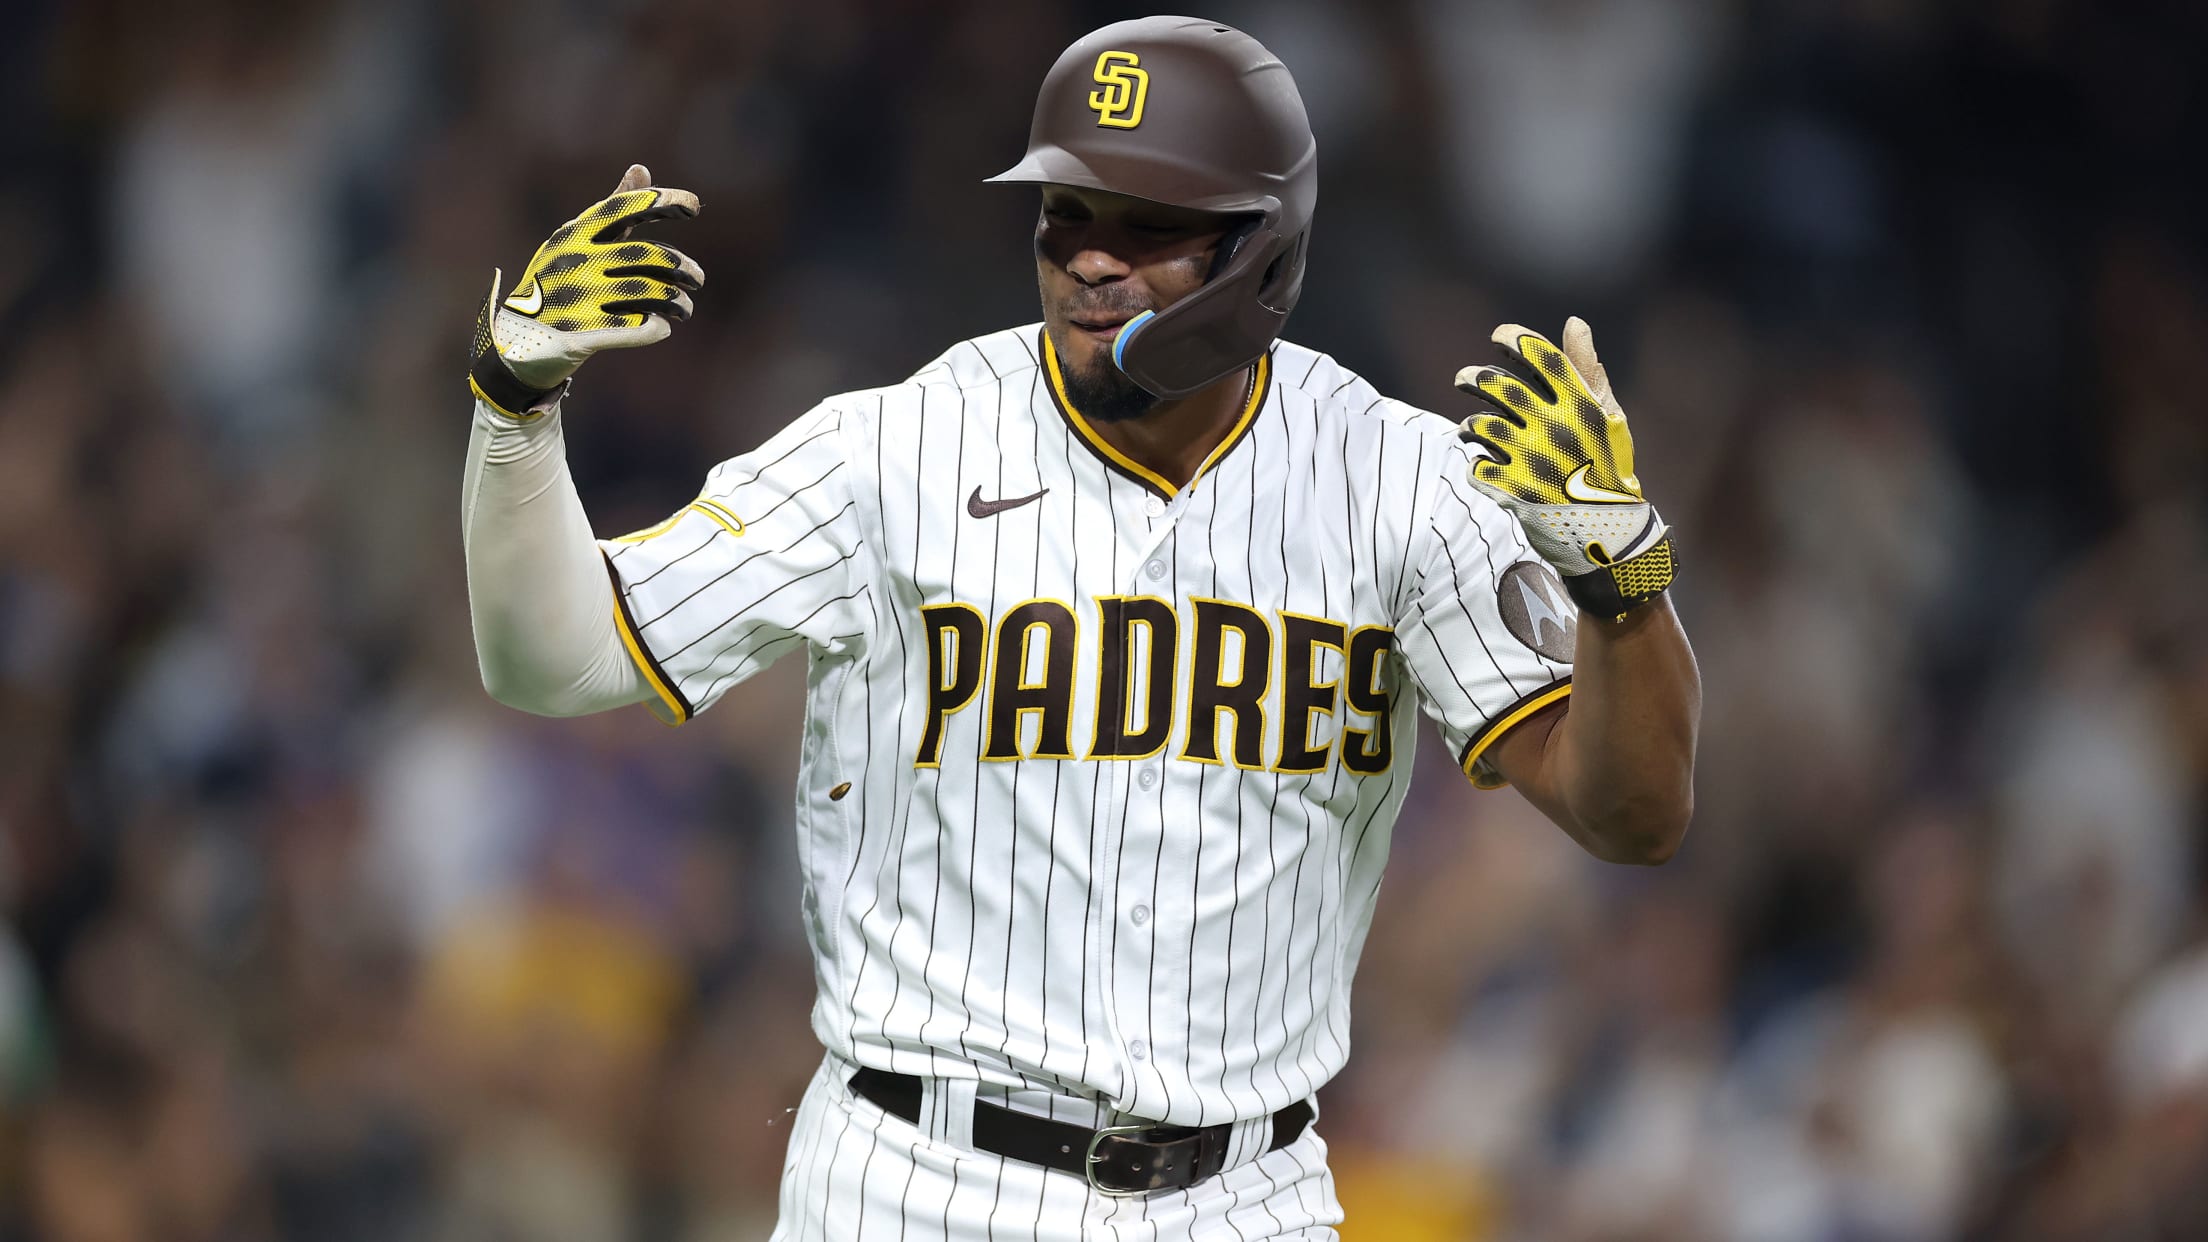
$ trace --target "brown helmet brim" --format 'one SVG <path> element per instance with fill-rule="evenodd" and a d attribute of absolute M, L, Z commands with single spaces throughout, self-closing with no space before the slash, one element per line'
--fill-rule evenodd
<path fill-rule="evenodd" d="M 1156 153 L 1127 153 L 1084 158 L 1050 143 L 1033 147 L 1019 163 L 999 174 L 985 179 L 985 183 L 1066 185 L 1150 201 L 1173 207 L 1227 214 L 1278 213 L 1282 200 L 1271 194 L 1252 194 L 1248 185 L 1228 182 L 1209 169 L 1193 168 Z"/>

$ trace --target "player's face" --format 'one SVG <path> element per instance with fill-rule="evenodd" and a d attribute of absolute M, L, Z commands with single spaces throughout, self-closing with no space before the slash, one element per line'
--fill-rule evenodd
<path fill-rule="evenodd" d="M 1156 403 L 1113 365 L 1109 352 L 1121 325 L 1144 310 L 1162 311 L 1203 284 L 1228 221 L 1217 214 L 1163 205 L 1138 198 L 1078 188 L 1046 185 L 1035 240 L 1044 321 L 1059 356 L 1071 398 L 1088 418 L 1138 417 Z"/>

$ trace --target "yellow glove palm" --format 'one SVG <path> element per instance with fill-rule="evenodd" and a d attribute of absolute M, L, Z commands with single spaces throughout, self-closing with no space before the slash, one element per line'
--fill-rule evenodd
<path fill-rule="evenodd" d="M 649 170 L 632 165 L 612 194 L 564 224 L 535 252 L 512 293 L 500 300 L 501 273 L 495 269 L 489 293 L 480 308 L 475 331 L 471 384 L 477 395 L 507 415 L 521 418 L 598 350 L 644 346 L 666 338 L 673 322 L 687 320 L 694 309 L 689 295 L 702 288 L 703 270 L 673 247 L 630 237 L 633 229 L 660 219 L 695 217 L 700 201 L 690 191 L 649 185 Z"/>
<path fill-rule="evenodd" d="M 1514 323 L 1499 327 L 1491 338 L 1518 368 L 1490 365 L 1463 368 L 1456 377 L 1456 387 L 1496 406 L 1464 420 L 1461 435 L 1486 451 L 1469 469 L 1469 483 L 1517 516 L 1533 548 L 1557 568 L 1583 609 L 1612 619 L 1662 593 L 1676 571 L 1668 531 L 1642 493 L 1626 418 L 1594 349 L 1588 324 L 1575 316 L 1567 321 L 1562 351 L 1540 334 Z"/>

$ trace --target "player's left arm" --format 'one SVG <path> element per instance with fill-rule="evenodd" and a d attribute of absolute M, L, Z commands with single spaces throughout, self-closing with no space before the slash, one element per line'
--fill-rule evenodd
<path fill-rule="evenodd" d="M 1570 696 L 1501 737 L 1485 757 L 1496 773 L 1598 857 L 1620 862 L 1661 863 L 1677 850 L 1692 813 L 1692 777 L 1701 696 L 1697 664 L 1667 593 L 1677 567 L 1670 532 L 1641 491 L 1626 421 L 1582 319 L 1567 322 L 1561 350 L 1531 329 L 1506 324 L 1492 335 L 1512 365 L 1465 367 L 1456 384 L 1494 407 L 1466 419 L 1462 433 L 1486 453 L 1470 467 L 1470 483 L 1516 516 L 1534 550 L 1556 568 L 1580 610 Z"/>

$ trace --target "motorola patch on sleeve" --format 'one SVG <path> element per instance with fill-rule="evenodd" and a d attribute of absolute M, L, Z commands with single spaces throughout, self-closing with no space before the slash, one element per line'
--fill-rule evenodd
<path fill-rule="evenodd" d="M 1556 572 L 1544 563 L 1530 560 L 1516 563 L 1506 570 L 1498 584 L 1499 611 L 1506 628 L 1521 644 L 1551 660 L 1567 664 L 1574 659 L 1577 610 Z"/>

